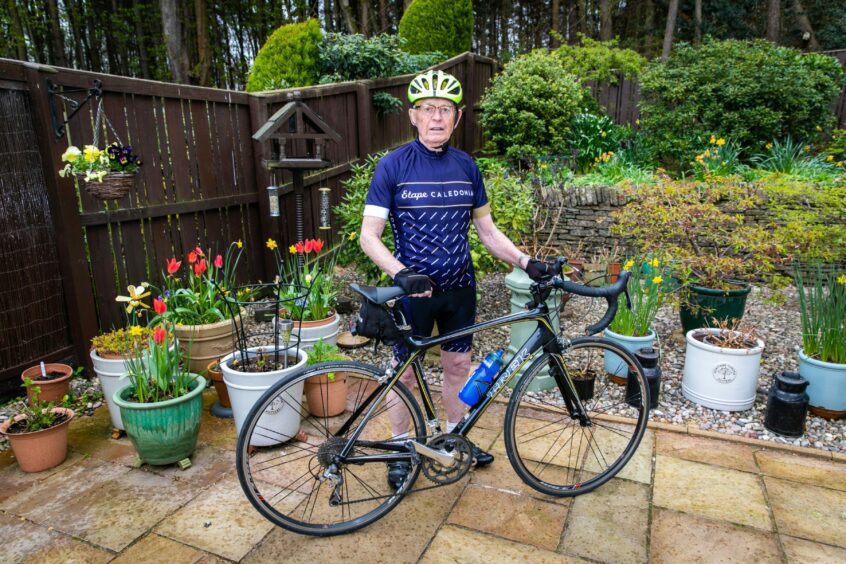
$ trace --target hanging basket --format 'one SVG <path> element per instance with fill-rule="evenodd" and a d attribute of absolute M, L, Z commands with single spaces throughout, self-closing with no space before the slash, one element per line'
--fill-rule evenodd
<path fill-rule="evenodd" d="M 137 173 L 110 172 L 103 177 L 102 181 L 85 181 L 83 174 L 78 174 L 77 177 L 86 191 L 94 197 L 103 200 L 110 200 L 119 199 L 125 196 L 133 185 Z"/>

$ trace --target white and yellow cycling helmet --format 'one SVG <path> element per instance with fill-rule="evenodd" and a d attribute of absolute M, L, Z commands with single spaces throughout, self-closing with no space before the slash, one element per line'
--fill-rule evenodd
<path fill-rule="evenodd" d="M 415 77 L 409 85 L 407 94 L 409 102 L 413 104 L 419 100 L 429 98 L 439 98 L 451 101 L 457 105 L 461 103 L 463 96 L 462 86 L 458 80 L 453 76 L 445 72 L 438 70 L 430 70 Z"/>

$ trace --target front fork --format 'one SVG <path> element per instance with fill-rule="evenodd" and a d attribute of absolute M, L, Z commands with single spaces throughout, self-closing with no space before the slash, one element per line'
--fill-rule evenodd
<path fill-rule="evenodd" d="M 566 372 L 566 366 L 562 358 L 562 352 L 569 346 L 569 342 L 562 338 L 556 339 L 556 347 L 549 347 L 556 350 L 544 350 L 558 360 L 551 363 L 550 372 L 561 394 L 571 418 L 579 421 L 582 427 L 590 427 L 592 424 L 573 384 L 572 379 Z"/>

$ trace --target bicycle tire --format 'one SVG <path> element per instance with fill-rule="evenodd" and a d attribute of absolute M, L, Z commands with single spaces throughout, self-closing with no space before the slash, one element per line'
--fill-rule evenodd
<path fill-rule="evenodd" d="M 351 532 L 372 523 L 391 511 L 411 488 L 420 473 L 420 464 L 413 462 L 408 478 L 396 492 L 388 485 L 386 462 L 373 462 L 356 465 L 341 465 L 338 474 L 344 478 L 344 503 L 337 507 L 329 504 L 333 482 L 320 479 L 332 456 L 337 454 L 346 440 L 333 440 L 346 421 L 351 423 L 347 436 L 367 414 L 366 408 L 353 420 L 358 407 L 371 405 L 376 399 L 370 394 L 384 375 L 383 369 L 357 362 L 335 361 L 303 367 L 269 388 L 251 409 L 242 426 L 236 449 L 236 464 L 239 481 L 248 500 L 263 516 L 276 525 L 296 533 L 317 536 L 330 536 Z M 373 441 L 405 441 L 391 437 L 388 407 L 409 416 L 409 436 L 424 441 L 426 436 L 424 417 L 416 399 L 401 382 L 397 382 L 392 390 L 365 425 L 353 448 L 356 454 L 374 454 Z M 346 377 L 347 385 L 343 414 L 333 417 L 313 414 L 300 389 L 308 378 L 330 374 Z M 296 431 L 271 429 L 259 423 L 275 404 L 276 414 L 283 409 L 299 410 L 301 435 L 290 438 Z M 334 393 L 324 384 L 318 384 L 320 395 Z"/>
<path fill-rule="evenodd" d="M 583 337 L 575 339 L 560 355 L 545 353 L 530 366 L 515 386 L 505 416 L 505 445 L 512 467 L 526 484 L 540 492 L 557 497 L 572 497 L 590 492 L 607 482 L 621 471 L 634 454 L 644 434 L 648 418 L 649 395 L 648 384 L 641 366 L 632 354 L 617 344 L 602 337 Z M 596 379 L 592 399 L 583 399 L 583 406 L 590 416 L 590 425 L 586 427 L 571 417 L 557 386 L 548 391 L 531 391 L 529 387 L 538 387 L 544 366 L 564 374 L 593 373 Z M 614 383 L 605 371 L 603 358 L 606 351 L 618 355 L 630 368 L 630 376 L 634 378 L 635 389 L 627 392 L 627 387 Z M 575 360 L 584 361 L 584 365 L 575 365 Z"/>

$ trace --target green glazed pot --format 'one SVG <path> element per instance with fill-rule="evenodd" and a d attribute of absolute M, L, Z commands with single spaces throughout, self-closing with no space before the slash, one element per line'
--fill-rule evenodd
<path fill-rule="evenodd" d="M 141 403 L 126 401 L 134 389 L 131 385 L 122 388 L 115 392 L 114 401 L 119 407 L 125 430 L 139 454 L 142 461 L 152 465 L 163 465 L 177 462 L 190 456 L 193 452 L 197 442 L 203 405 L 202 393 L 206 386 L 206 379 L 197 375 L 188 394 L 175 399 L 152 403 Z"/>
<path fill-rule="evenodd" d="M 689 297 L 687 303 L 683 303 L 680 309 L 680 316 L 683 329 L 685 334 L 691 330 L 711 326 L 711 318 L 726 319 L 741 319 L 744 313 L 747 297 L 752 288 L 747 284 L 738 284 L 738 287 L 727 290 L 714 289 L 693 285 L 689 286 Z"/>

